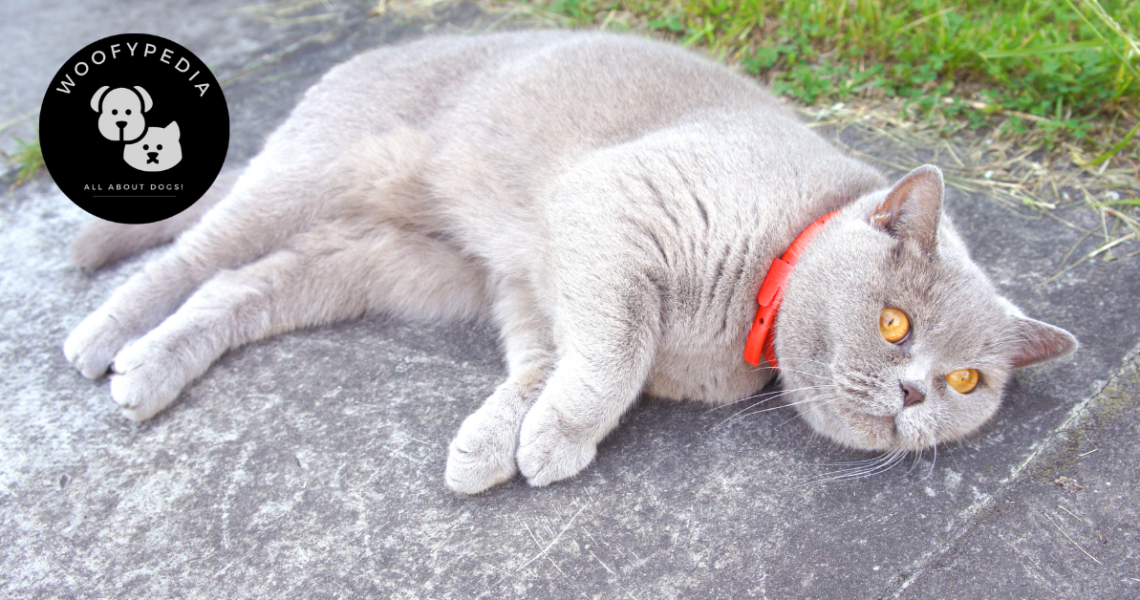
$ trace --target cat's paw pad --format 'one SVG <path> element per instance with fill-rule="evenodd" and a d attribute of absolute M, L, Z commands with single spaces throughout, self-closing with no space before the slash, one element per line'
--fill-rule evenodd
<path fill-rule="evenodd" d="M 551 408 L 537 407 L 527 415 L 520 432 L 519 449 L 517 455 L 518 468 L 532 486 L 543 486 L 579 474 L 596 456 L 596 442 L 561 426 Z"/>
<path fill-rule="evenodd" d="M 88 316 L 71 332 L 64 344 L 64 353 L 67 360 L 78 369 L 83 376 L 92 379 L 100 378 L 107 374 L 108 369 L 115 356 L 128 340 L 129 335 L 116 319 L 100 310 Z"/>
<path fill-rule="evenodd" d="M 513 477 L 517 472 L 514 453 L 517 443 L 514 424 L 480 410 L 466 418 L 454 440 L 451 442 L 445 475 L 447 485 L 456 492 L 467 494 L 476 494 Z"/>
<path fill-rule="evenodd" d="M 123 415 L 132 420 L 139 421 L 147 420 L 171 404 L 176 399 L 188 380 L 175 359 L 160 352 L 155 352 L 146 345 L 135 344 L 117 355 L 112 365 L 111 388 L 112 397 L 120 406 Z"/>

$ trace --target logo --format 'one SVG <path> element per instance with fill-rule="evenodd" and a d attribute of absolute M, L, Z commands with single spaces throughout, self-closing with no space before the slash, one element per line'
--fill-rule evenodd
<path fill-rule="evenodd" d="M 45 164 L 55 182 L 67 197 L 93 216 L 121 223 L 149 223 L 172 217 L 192 205 L 209 189 L 223 166 L 229 142 L 229 115 L 223 92 L 210 70 L 192 52 L 169 40 L 149 34 L 123 34 L 102 39 L 77 52 L 59 69 L 44 97 L 40 117 L 40 138 Z"/>

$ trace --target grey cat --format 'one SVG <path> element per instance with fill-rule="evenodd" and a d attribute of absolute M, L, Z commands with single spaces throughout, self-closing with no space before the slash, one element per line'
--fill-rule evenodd
<path fill-rule="evenodd" d="M 640 394 L 724 404 L 755 394 L 777 371 L 745 363 L 742 355 L 767 269 L 805 227 L 827 212 L 839 211 L 806 248 L 787 283 L 773 338 L 782 381 L 796 409 L 814 430 L 846 446 L 865 450 L 914 451 L 971 434 L 995 412 L 1012 369 L 1072 352 L 1077 342 L 1068 332 L 1026 317 L 994 290 L 941 210 L 944 180 L 936 167 L 920 167 L 891 188 L 878 172 L 837 152 L 752 82 L 720 66 L 663 43 L 613 35 L 534 32 L 437 39 L 370 51 L 334 69 L 313 87 L 236 182 L 214 191 L 221 201 L 73 330 L 64 347 L 66 357 L 88 378 L 111 374 L 111 393 L 129 419 L 150 419 L 230 348 L 286 331 L 382 311 L 414 319 L 490 318 L 500 328 L 510 376 L 461 426 L 450 447 L 445 480 L 456 491 L 473 494 L 521 473 L 536 487 L 573 476 L 591 463 L 599 443 Z M 193 223 L 193 218 L 137 229 L 97 223 L 82 234 L 73 256 L 88 267 L 156 242 Z"/>

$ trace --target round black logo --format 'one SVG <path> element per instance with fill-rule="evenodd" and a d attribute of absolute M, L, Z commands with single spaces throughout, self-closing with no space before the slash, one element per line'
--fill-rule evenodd
<path fill-rule="evenodd" d="M 149 223 L 172 217 L 196 202 L 212 184 L 220 171 L 229 146 L 229 112 L 219 83 L 201 60 L 180 45 L 155 35 L 124 34 L 104 38 L 80 50 L 58 71 L 46 93 L 40 115 L 40 141 L 46 168 L 65 195 L 86 211 L 103 219 L 123 223 Z"/>

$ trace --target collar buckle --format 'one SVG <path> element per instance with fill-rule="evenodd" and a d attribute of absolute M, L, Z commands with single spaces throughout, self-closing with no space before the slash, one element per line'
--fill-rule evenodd
<path fill-rule="evenodd" d="M 831 218 L 838 214 L 838 210 L 822 216 L 812 223 L 797 236 L 782 257 L 775 258 L 765 277 L 757 297 L 759 308 L 748 335 L 744 353 L 744 360 L 754 366 L 759 366 L 762 357 L 773 369 L 779 369 L 775 354 L 772 330 L 787 282 L 790 278 L 800 254 Z"/>

